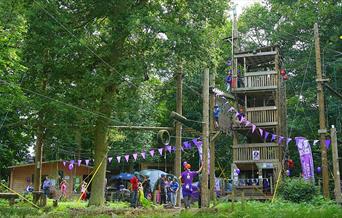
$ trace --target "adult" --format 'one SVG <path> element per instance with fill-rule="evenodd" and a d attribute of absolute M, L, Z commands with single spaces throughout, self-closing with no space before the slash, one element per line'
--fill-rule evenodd
<path fill-rule="evenodd" d="M 144 195 L 145 198 L 148 199 L 150 198 L 151 190 L 150 180 L 148 176 L 146 176 L 145 175 L 144 180 L 142 184 Z"/>
<path fill-rule="evenodd" d="M 181 177 L 180 178 L 183 184 L 182 187 L 182 192 L 185 205 L 185 208 L 190 208 L 190 205 L 192 201 L 192 194 L 193 190 L 192 188 L 192 184 L 194 177 L 198 175 L 201 171 L 202 169 L 202 165 L 198 171 L 191 171 L 191 165 L 186 162 L 183 163 L 183 164 L 185 171 L 181 173 Z"/>
<path fill-rule="evenodd" d="M 170 184 L 171 199 L 171 203 L 174 208 L 176 205 L 177 194 L 179 187 L 179 185 L 177 181 L 177 178 L 174 177 Z"/>
<path fill-rule="evenodd" d="M 159 183 L 160 199 L 160 204 L 166 204 L 166 176 L 165 174 L 161 174 L 161 178 L 160 178 Z"/>
<path fill-rule="evenodd" d="M 137 207 L 138 193 L 138 185 L 139 181 L 137 177 L 139 176 L 138 172 L 135 172 L 133 177 L 130 179 L 132 195 L 131 203 L 131 207 Z"/>
<path fill-rule="evenodd" d="M 66 180 L 63 179 L 61 183 L 60 184 L 60 189 L 62 196 L 61 194 L 61 198 L 64 197 L 62 198 L 66 198 L 67 192 L 67 184 Z"/>
<path fill-rule="evenodd" d="M 48 196 L 50 193 L 50 189 L 52 185 L 52 183 L 50 179 L 49 180 L 48 176 L 46 176 L 44 181 L 43 184 L 43 190 L 45 195 Z"/>

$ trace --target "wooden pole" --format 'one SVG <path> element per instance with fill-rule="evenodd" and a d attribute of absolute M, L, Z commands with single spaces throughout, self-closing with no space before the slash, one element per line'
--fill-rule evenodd
<path fill-rule="evenodd" d="M 332 126 L 331 131 L 331 136 L 332 150 L 333 164 L 334 176 L 335 190 L 334 188 L 335 199 L 337 203 L 342 203 L 341 192 L 340 176 L 339 163 L 338 152 L 337 143 L 337 139 L 336 130 L 334 126 Z"/>
<path fill-rule="evenodd" d="M 202 150 L 202 161 L 203 159 L 202 166 L 201 188 L 201 207 L 204 208 L 209 206 L 208 184 L 208 157 L 209 135 L 209 70 L 208 68 L 204 70 L 203 79 L 203 90 L 202 94 L 203 98 L 203 123 L 202 127 L 203 127 L 202 137 L 203 141 Z"/>
<path fill-rule="evenodd" d="M 320 135 L 321 152 L 322 160 L 322 166 L 323 188 L 323 195 L 325 198 L 329 198 L 329 177 L 328 172 L 327 155 L 327 151 L 325 143 L 327 129 L 326 131 L 325 111 L 324 104 L 324 94 L 323 85 L 324 81 L 322 77 L 321 57 L 320 56 L 320 43 L 318 25 L 319 24 L 315 23 L 314 28 L 315 47 L 316 59 L 316 64 L 317 80 L 316 78 L 317 86 L 317 95 L 319 107 L 319 116 L 320 128 L 318 132 Z"/>
<path fill-rule="evenodd" d="M 182 123 L 178 121 L 176 123 L 176 143 L 175 164 L 174 168 L 175 170 L 175 175 L 177 175 L 177 177 L 181 175 L 181 154 L 182 138 L 181 140 L 182 134 Z M 183 72 L 182 65 L 177 75 L 177 81 L 176 100 L 176 112 L 180 115 L 182 115 L 182 92 L 183 86 L 182 88 L 183 76 Z M 177 195 L 176 204 L 180 207 L 181 205 L 181 201 L 180 190 L 179 188 Z"/>
<path fill-rule="evenodd" d="M 214 114 L 215 98 L 215 94 L 211 92 L 210 99 L 210 148 L 210 201 L 211 199 L 215 205 L 216 200 L 215 183 L 215 141 L 214 137 L 215 133 L 215 119 Z M 215 87 L 216 68 L 215 67 L 213 72 L 210 76 L 210 85 L 211 87 Z"/>

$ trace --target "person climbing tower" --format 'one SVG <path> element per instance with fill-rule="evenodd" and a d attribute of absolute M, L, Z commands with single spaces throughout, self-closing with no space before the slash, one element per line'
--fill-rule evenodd
<path fill-rule="evenodd" d="M 219 121 L 220 109 L 218 105 L 215 105 L 214 108 L 213 114 L 215 122 L 215 128 L 218 128 L 219 126 Z"/>
<path fill-rule="evenodd" d="M 228 74 L 225 79 L 226 86 L 226 88 L 227 86 L 226 91 L 230 92 L 232 80 L 232 70 L 229 70 Z"/>

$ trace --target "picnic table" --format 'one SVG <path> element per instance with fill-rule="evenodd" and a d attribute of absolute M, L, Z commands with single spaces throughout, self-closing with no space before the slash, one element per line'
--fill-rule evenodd
<path fill-rule="evenodd" d="M 9 203 L 9 205 L 13 205 L 15 203 L 15 199 L 19 198 L 19 196 L 17 194 L 13 193 L 0 193 L 0 199 L 8 199 Z"/>

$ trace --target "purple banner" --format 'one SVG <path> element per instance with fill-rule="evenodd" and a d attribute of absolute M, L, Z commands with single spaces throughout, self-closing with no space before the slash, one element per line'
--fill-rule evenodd
<path fill-rule="evenodd" d="M 299 152 L 301 163 L 302 169 L 302 173 L 305 180 L 310 180 L 314 181 L 314 169 L 313 160 L 312 156 L 311 147 L 308 140 L 305 139 L 307 138 L 301 137 L 297 137 L 295 138 L 297 147 Z"/>

